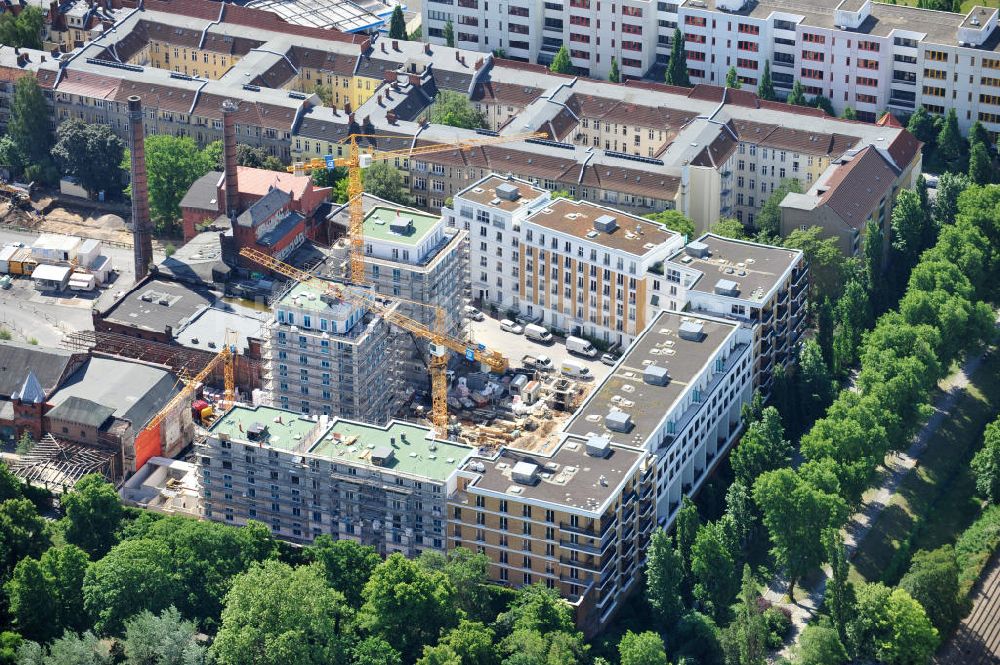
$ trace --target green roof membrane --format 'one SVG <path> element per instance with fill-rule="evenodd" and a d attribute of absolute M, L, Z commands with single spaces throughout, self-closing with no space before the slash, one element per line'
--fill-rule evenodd
<path fill-rule="evenodd" d="M 413 246 L 417 246 L 440 220 L 439 216 L 430 215 L 408 208 L 395 208 L 384 206 L 376 206 L 364 218 L 363 231 L 365 238 L 391 242 Z M 409 229 L 404 233 L 399 233 L 393 230 L 393 225 L 399 223 L 405 224 L 409 221 Z"/>

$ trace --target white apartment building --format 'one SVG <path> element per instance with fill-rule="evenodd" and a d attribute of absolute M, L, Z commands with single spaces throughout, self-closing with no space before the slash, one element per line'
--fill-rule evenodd
<path fill-rule="evenodd" d="M 473 299 L 497 306 L 501 311 L 514 310 L 553 329 L 626 345 L 643 330 L 654 313 L 648 308 L 650 269 L 683 246 L 683 237 L 648 220 L 600 205 L 563 198 L 552 199 L 550 192 L 515 178 L 489 175 L 458 194 L 448 215 L 454 218 L 456 227 L 469 227 L 469 263 Z"/>
<path fill-rule="evenodd" d="M 656 502 L 658 522 L 666 526 L 672 521 L 683 496 L 696 491 L 739 432 L 742 405 L 750 400 L 754 389 L 752 329 L 736 322 L 686 313 L 662 311 L 655 317 L 618 362 L 607 379 L 593 390 L 585 402 L 563 429 L 563 433 L 587 438 L 604 437 L 609 443 L 643 448 L 657 458 Z"/>
<path fill-rule="evenodd" d="M 606 78 L 614 56 L 624 77 L 660 76 L 668 59 L 675 27 L 683 31 L 691 82 L 723 85 L 730 67 L 735 67 L 744 85 L 756 88 L 768 60 L 777 93 L 783 97 L 796 79 L 801 80 L 808 94 L 829 97 L 838 113 L 848 106 L 856 110 L 862 120 L 874 121 L 885 109 L 904 116 L 920 105 L 937 114 L 955 107 L 963 131 L 978 119 L 994 134 L 1000 129 L 1000 36 L 997 32 L 998 9 L 976 6 L 967 15 L 859 0 L 786 2 L 782 0 L 624 0 L 620 3 L 597 0 L 514 0 L 505 3 L 482 0 L 431 0 L 423 5 L 423 18 L 430 40 L 443 44 L 442 29 L 448 19 L 455 25 L 456 46 L 488 52 L 500 49 L 507 58 L 547 64 L 562 45 L 566 45 L 579 74 Z"/>

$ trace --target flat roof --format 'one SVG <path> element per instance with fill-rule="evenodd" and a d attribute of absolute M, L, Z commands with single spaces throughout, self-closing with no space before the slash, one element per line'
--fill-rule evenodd
<path fill-rule="evenodd" d="M 32 249 L 37 249 L 67 251 L 71 251 L 79 246 L 82 242 L 81 238 L 67 235 L 48 233 L 43 233 L 31 245 Z"/>
<path fill-rule="evenodd" d="M 758 243 L 731 239 L 712 234 L 705 234 L 696 240 L 708 247 L 708 256 L 703 258 L 691 257 L 684 248 L 669 258 L 670 262 L 703 272 L 689 288 L 694 291 L 709 293 L 714 293 L 714 288 L 719 280 L 730 280 L 738 286 L 738 299 L 761 302 L 780 284 L 783 275 L 801 256 L 802 252 Z"/>
<path fill-rule="evenodd" d="M 217 299 L 213 293 L 204 289 L 197 289 L 183 283 L 159 279 L 151 279 L 127 293 L 111 305 L 101 318 L 105 320 L 161 332 L 168 326 L 176 328 L 186 322 L 199 310 L 212 304 Z"/>
<path fill-rule="evenodd" d="M 500 176 L 493 174 L 459 192 L 458 197 L 481 205 L 493 207 L 506 212 L 512 212 L 528 205 L 539 197 L 547 193 L 546 190 L 541 189 L 524 180 Z M 511 185 L 517 188 L 519 197 L 513 201 L 498 197 L 496 193 L 496 188 L 502 185 Z"/>
<path fill-rule="evenodd" d="M 72 269 L 70 266 L 61 266 L 42 264 L 37 266 L 31 274 L 31 278 L 34 280 L 61 281 L 66 278 Z"/>
<path fill-rule="evenodd" d="M 433 439 L 429 428 L 393 421 L 383 427 L 339 419 L 330 419 L 324 428 L 321 420 L 313 420 L 287 410 L 263 406 L 252 407 L 236 406 L 214 423 L 210 429 L 213 434 L 227 434 L 231 440 L 251 443 L 247 432 L 258 423 L 266 428 L 266 446 L 289 452 L 298 452 L 358 466 L 370 466 L 444 482 L 471 455 L 474 449 L 458 443 Z M 392 458 L 379 465 L 372 464 L 372 453 L 384 455 L 392 450 Z"/>
<path fill-rule="evenodd" d="M 339 320 L 346 319 L 356 307 L 340 299 L 324 298 L 324 293 L 308 284 L 298 282 L 289 291 L 276 302 L 275 306 L 282 305 L 295 307 L 317 313 L 325 312 L 332 318 Z"/>
<path fill-rule="evenodd" d="M 349 421 L 337 420 L 309 452 L 313 454 L 358 465 L 376 466 L 371 463 L 371 455 L 380 449 L 393 451 L 390 460 L 377 466 L 394 471 L 424 477 L 441 482 L 445 481 L 473 452 L 472 448 L 458 443 L 434 439 L 429 428 L 394 421 L 383 427 Z"/>
<path fill-rule="evenodd" d="M 535 500 L 597 512 L 611 497 L 616 495 L 620 485 L 633 471 L 636 464 L 645 455 L 642 450 L 611 445 L 609 457 L 603 458 L 586 454 L 586 440 L 574 437 L 566 439 L 550 457 L 535 455 L 506 447 L 495 460 L 476 459 L 464 469 L 479 473 L 479 478 L 472 487 L 508 495 L 514 498 Z M 537 465 L 537 481 L 532 485 L 515 482 L 512 475 L 515 465 L 524 463 Z M 477 471 L 475 463 L 483 463 L 485 471 Z"/>
<path fill-rule="evenodd" d="M 174 333 L 174 340 L 179 344 L 188 348 L 194 348 L 216 353 L 222 348 L 222 344 L 228 331 L 234 331 L 238 336 L 237 346 L 242 349 L 247 347 L 247 339 L 263 339 L 263 326 L 271 317 L 270 312 L 259 312 L 249 313 L 228 311 L 215 307 L 208 307 L 195 314 L 188 323 Z"/>
<path fill-rule="evenodd" d="M 614 209 L 587 202 L 561 198 L 549 203 L 543 208 L 531 214 L 526 221 L 590 242 L 641 257 L 679 235 L 657 223 Z M 615 219 L 616 227 L 611 233 L 595 229 L 594 221 L 607 215 Z"/>
<path fill-rule="evenodd" d="M 368 211 L 364 219 L 363 231 L 366 238 L 414 246 L 418 245 L 441 221 L 441 217 L 417 211 L 411 208 L 386 206 L 379 205 Z M 392 230 L 391 225 L 395 222 L 405 222 L 410 221 L 411 230 L 405 234 L 400 234 Z"/>
<path fill-rule="evenodd" d="M 649 438 L 677 400 L 718 350 L 738 328 L 737 324 L 676 312 L 662 311 L 636 339 L 605 380 L 592 391 L 589 397 L 564 428 L 565 432 L 585 438 L 591 435 L 604 435 L 614 443 L 641 447 Z M 613 410 L 621 410 L 630 416 L 632 426 L 629 432 L 612 431 L 606 427 L 606 417 Z M 651 364 L 667 368 L 670 381 L 664 386 L 644 382 L 643 372 Z M 700 342 L 681 338 L 677 331 L 688 322 L 701 323 L 703 336 Z"/>

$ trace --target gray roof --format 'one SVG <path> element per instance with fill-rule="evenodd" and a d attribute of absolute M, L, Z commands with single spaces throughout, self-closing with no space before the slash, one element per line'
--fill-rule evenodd
<path fill-rule="evenodd" d="M 33 371 L 29 370 L 27 375 L 21 388 L 14 397 L 22 402 L 30 404 L 40 404 L 45 401 L 46 395 Z"/>
<path fill-rule="evenodd" d="M 222 171 L 210 171 L 192 184 L 179 204 L 181 208 L 189 208 L 218 211 L 219 207 L 218 194 L 218 184 L 223 175 Z"/>
<path fill-rule="evenodd" d="M 74 397 L 82 398 L 111 409 L 114 417 L 131 422 L 135 429 L 142 428 L 179 390 L 175 385 L 175 378 L 167 371 L 150 365 L 107 358 L 91 357 L 79 368 L 49 400 L 55 407 Z"/>
<path fill-rule="evenodd" d="M 99 428 L 113 415 L 115 410 L 110 407 L 96 403 L 88 399 L 71 395 L 47 413 L 48 417 L 55 420 Z"/>
<path fill-rule="evenodd" d="M 45 392 L 49 393 L 55 388 L 65 372 L 73 356 L 71 352 L 59 349 L 44 349 L 37 346 L 7 341 L 0 341 L 0 396 L 8 397 L 20 390 L 29 372 L 32 371 Z"/>
<path fill-rule="evenodd" d="M 244 226 L 255 226 L 268 219 L 291 202 L 291 195 L 287 192 L 277 188 L 273 188 L 260 199 L 252 204 L 249 208 L 237 217 L 237 224 Z"/>
<path fill-rule="evenodd" d="M 109 308 L 102 317 L 106 320 L 138 328 L 162 332 L 169 326 L 175 329 L 187 322 L 200 309 L 216 302 L 217 296 L 209 290 L 165 279 L 151 279 L 128 293 Z M 162 305 L 160 295 L 166 296 Z M 144 295 L 151 299 L 143 300 Z"/>
<path fill-rule="evenodd" d="M 228 311 L 220 308 L 208 307 L 195 314 L 184 327 L 175 332 L 174 339 L 179 344 L 188 348 L 194 348 L 216 353 L 220 350 L 227 331 L 232 330 L 238 335 L 238 348 L 246 348 L 248 338 L 262 339 L 263 323 L 271 318 L 269 312 Z"/>

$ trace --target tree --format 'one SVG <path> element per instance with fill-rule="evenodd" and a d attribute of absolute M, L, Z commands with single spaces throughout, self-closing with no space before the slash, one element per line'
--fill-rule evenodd
<path fill-rule="evenodd" d="M 305 551 L 307 560 L 320 563 L 325 574 L 328 585 L 343 594 L 348 603 L 357 609 L 362 603 L 361 591 L 376 567 L 382 560 L 374 548 L 349 540 L 335 540 L 327 534 L 320 534 Z"/>
<path fill-rule="evenodd" d="M 754 498 L 763 515 L 763 521 L 769 532 L 772 545 L 771 552 L 778 564 L 785 568 L 789 583 L 789 595 L 792 596 L 796 581 L 821 563 L 824 554 L 821 539 L 822 531 L 829 526 L 838 525 L 846 518 L 847 506 L 839 496 L 815 487 L 790 467 L 763 473 L 754 484 Z"/>
<path fill-rule="evenodd" d="M 351 650 L 351 665 L 402 665 L 402 659 L 398 651 L 384 640 L 378 637 L 370 636 L 356 642 Z"/>
<path fill-rule="evenodd" d="M 564 74 L 573 74 L 574 68 L 570 56 L 569 51 L 564 43 L 557 52 L 549 68 L 552 72 Z"/>
<path fill-rule="evenodd" d="M 795 228 L 781 243 L 785 248 L 801 250 L 810 268 L 810 299 L 814 302 L 821 302 L 825 297 L 835 302 L 839 298 L 847 270 L 847 259 L 839 249 L 836 239 L 832 237 L 826 237 L 821 227 L 811 226 L 806 229 Z"/>
<path fill-rule="evenodd" d="M 661 224 L 666 228 L 689 238 L 694 237 L 695 231 L 695 227 L 694 222 L 677 210 L 665 210 L 660 212 L 645 215 L 646 218 Z"/>
<path fill-rule="evenodd" d="M 804 421 L 810 423 L 820 416 L 833 399 L 835 385 L 818 343 L 813 338 L 803 344 L 799 351 L 797 381 L 799 388 L 800 405 Z"/>
<path fill-rule="evenodd" d="M 0 581 L 9 580 L 17 562 L 28 556 L 38 557 L 50 546 L 50 539 L 46 522 L 39 516 L 35 507 L 28 499 L 14 498 L 0 503 Z"/>
<path fill-rule="evenodd" d="M 836 113 L 831 100 L 823 95 L 818 95 L 812 99 L 809 105 L 824 110 L 830 117 L 836 117 Z"/>
<path fill-rule="evenodd" d="M 753 539 L 757 529 L 758 519 L 757 511 L 747 484 L 738 479 L 733 481 L 727 489 L 725 498 L 727 519 L 725 523 L 732 527 L 732 539 L 745 549 Z"/>
<path fill-rule="evenodd" d="M 741 83 L 737 72 L 735 66 L 731 66 L 727 74 L 725 84 L 725 88 L 737 89 L 741 89 Z"/>
<path fill-rule="evenodd" d="M 698 530 L 691 552 L 691 573 L 695 581 L 694 594 L 708 613 L 718 620 L 727 615 L 729 605 L 736 593 L 739 586 L 733 552 L 733 543 L 729 542 L 722 520 L 702 525 Z"/>
<path fill-rule="evenodd" d="M 725 660 L 720 638 L 720 631 L 714 621 L 706 615 L 696 611 L 691 611 L 684 615 L 671 635 L 674 653 L 679 659 L 683 658 L 700 665 L 723 665 Z"/>
<path fill-rule="evenodd" d="M 817 326 L 817 334 L 814 340 L 821 354 L 820 358 L 827 367 L 832 366 L 833 354 L 834 320 L 834 308 L 830 298 L 825 296 L 819 301 L 816 313 Z"/>
<path fill-rule="evenodd" d="M 793 85 L 792 90 L 787 99 L 787 103 L 791 105 L 804 106 L 808 106 L 803 87 L 800 81 L 796 80 Z"/>
<path fill-rule="evenodd" d="M 18 174 L 23 172 L 23 158 L 17 146 L 9 135 L 0 136 L 0 166 L 7 167 L 12 174 Z"/>
<path fill-rule="evenodd" d="M 671 51 L 665 75 L 665 81 L 668 85 L 672 85 L 686 87 L 691 87 L 684 45 L 684 36 L 679 27 L 675 28 L 671 42 Z"/>
<path fill-rule="evenodd" d="M 82 586 L 89 561 L 85 553 L 75 545 L 47 548 L 39 560 L 29 557 L 24 558 L 16 565 L 12 578 L 5 587 L 9 601 L 9 610 L 19 631 L 27 638 L 45 643 L 65 630 L 80 630 L 90 625 L 84 610 Z"/>
<path fill-rule="evenodd" d="M 958 126 L 957 116 L 954 108 L 950 108 L 945 118 L 944 123 L 941 128 L 936 141 L 938 154 L 951 168 L 962 159 L 966 146 Z"/>
<path fill-rule="evenodd" d="M 426 572 L 432 574 L 441 573 L 451 582 L 455 590 L 454 604 L 468 616 L 484 622 L 491 621 L 495 618 L 495 612 L 491 615 L 490 598 L 488 587 L 488 572 L 490 561 L 486 554 L 476 553 L 462 546 L 450 551 L 445 555 L 426 549 L 417 560 L 418 565 Z"/>
<path fill-rule="evenodd" d="M 535 663 L 545 663 L 549 665 L 573 665 L 580 662 L 586 662 L 587 645 L 583 642 L 583 636 L 575 628 L 572 608 L 553 590 L 538 584 L 534 584 L 518 590 L 509 610 L 498 616 L 495 623 L 498 633 L 507 635 L 501 642 L 501 650 L 504 655 L 504 665 L 531 665 Z"/>
<path fill-rule="evenodd" d="M 402 205 L 410 205 L 411 199 L 409 194 L 405 187 L 402 173 L 386 161 L 377 161 L 363 171 L 363 181 L 365 193 Z"/>
<path fill-rule="evenodd" d="M 667 661 L 664 643 L 662 639 L 657 633 L 649 631 L 638 633 L 628 630 L 619 641 L 618 648 L 621 665 L 664 665 Z"/>
<path fill-rule="evenodd" d="M 608 76 L 608 81 L 615 83 L 620 83 L 620 73 L 618 63 L 616 58 L 612 56 L 610 68 Z"/>
<path fill-rule="evenodd" d="M 856 111 L 850 107 L 845 107 L 841 117 L 846 120 L 857 120 L 858 118 Z"/>
<path fill-rule="evenodd" d="M 179 204 L 192 183 L 218 166 L 220 146 L 211 144 L 201 151 L 191 137 L 175 137 L 164 133 L 146 137 L 145 146 L 150 212 L 158 224 L 158 229 L 165 232 L 176 232 L 180 211 Z M 129 158 L 127 154 L 122 164 L 127 170 Z"/>
<path fill-rule="evenodd" d="M 962 596 L 959 586 L 959 569 L 954 550 L 950 544 L 932 551 L 918 551 L 912 558 L 910 569 L 898 585 L 923 607 L 928 617 L 940 634 L 947 635 L 956 626 L 962 615 Z"/>
<path fill-rule="evenodd" d="M 785 438 L 780 414 L 775 407 L 769 406 L 762 411 L 760 419 L 749 423 L 737 446 L 730 455 L 730 461 L 736 481 L 741 482 L 746 487 L 751 487 L 756 479 L 765 472 L 787 466 L 791 459 L 792 446 Z"/>
<path fill-rule="evenodd" d="M 934 118 L 921 104 L 910 117 L 907 126 L 908 131 L 916 138 L 928 146 L 932 146 L 937 138 L 937 131 Z"/>
<path fill-rule="evenodd" d="M 114 660 L 111 654 L 109 644 L 88 631 L 80 635 L 67 631 L 62 636 L 46 647 L 34 642 L 24 642 L 18 651 L 17 660 L 18 665 L 112 665 Z"/>
<path fill-rule="evenodd" d="M 993 170 L 993 164 L 987 148 L 985 144 L 978 142 L 972 144 L 969 156 L 969 168 L 968 175 L 971 182 L 978 185 L 986 185 L 992 183 L 994 179 Z"/>
<path fill-rule="evenodd" d="M 491 665 L 497 662 L 497 655 L 494 646 L 494 631 L 481 623 L 462 619 L 458 626 L 445 634 L 435 646 L 425 645 L 422 658 L 416 661 L 417 665 Z"/>
<path fill-rule="evenodd" d="M 451 20 L 448 20 L 445 25 L 443 29 L 443 35 L 445 40 L 446 46 L 451 47 L 455 47 L 455 39 L 454 26 Z"/>
<path fill-rule="evenodd" d="M 34 168 L 39 170 L 52 163 L 49 155 L 53 142 L 49 108 L 35 76 L 23 76 L 15 83 L 13 96 L 10 106 L 10 115 L 7 127 L 7 132 L 16 147 L 18 155 L 29 172 Z"/>
<path fill-rule="evenodd" d="M 67 542 L 77 545 L 93 556 L 98 557 L 107 552 L 116 540 L 115 534 L 121 523 L 123 512 L 119 497 L 113 486 L 98 474 L 91 474 L 84 477 L 75 485 L 74 489 L 63 497 L 62 504 L 66 512 L 67 525 L 65 534 Z"/>
<path fill-rule="evenodd" d="M 402 6 L 397 4 L 394 9 L 391 15 L 389 27 L 389 39 L 406 40 L 407 38 L 405 19 L 402 10 Z"/>
<path fill-rule="evenodd" d="M 50 152 L 63 173 L 78 179 L 81 185 L 90 193 L 104 191 L 110 194 L 117 193 L 121 186 L 120 167 L 125 149 L 125 142 L 112 132 L 110 125 L 100 124 L 88 124 L 79 119 L 71 119 L 62 123 L 57 130 L 57 142 Z"/>
<path fill-rule="evenodd" d="M 684 495 L 681 502 L 681 506 L 675 520 L 675 533 L 677 550 L 681 558 L 682 567 L 687 581 L 690 586 L 691 562 L 691 552 L 699 529 L 700 521 L 696 505 L 688 496 Z"/>
<path fill-rule="evenodd" d="M 271 560 L 256 564 L 233 579 L 232 586 L 225 597 L 220 629 L 210 650 L 214 662 L 221 665 L 304 663 L 317 665 L 346 660 L 346 646 L 343 635 L 352 621 L 353 613 L 341 593 L 327 586 L 322 568 L 315 564 L 293 568 L 287 564 Z"/>
<path fill-rule="evenodd" d="M 763 100 L 771 101 L 776 99 L 769 62 L 769 59 L 765 59 L 765 63 L 763 73 L 758 88 L 758 97 Z"/>
<path fill-rule="evenodd" d="M 780 204 L 788 193 L 802 193 L 801 183 L 794 179 L 785 179 L 780 184 L 769 196 L 762 207 L 756 218 L 756 226 L 765 237 L 774 238 L 781 236 L 781 211 Z"/>
<path fill-rule="evenodd" d="M 0 664 L 5 665 L 15 665 L 18 651 L 23 643 L 22 637 L 13 631 L 4 631 L 0 633 Z"/>
<path fill-rule="evenodd" d="M 44 15 L 39 7 L 32 5 L 22 6 L 21 11 L 16 16 L 9 10 L 0 15 L 0 44 L 11 47 L 31 49 L 42 49 L 41 37 L 44 24 Z"/>
<path fill-rule="evenodd" d="M 838 529 L 830 528 L 823 533 L 823 543 L 827 560 L 831 567 L 831 574 L 826 587 L 824 602 L 837 635 L 842 642 L 847 642 L 847 628 L 853 615 L 856 601 L 856 596 L 853 583 L 848 579 L 849 568 L 843 541 Z"/>
<path fill-rule="evenodd" d="M 934 216 L 937 226 L 942 227 L 948 224 L 953 224 L 958 213 L 958 201 L 960 194 L 970 185 L 968 177 L 964 174 L 957 174 L 945 171 L 939 178 L 934 206 Z"/>
<path fill-rule="evenodd" d="M 794 662 L 798 665 L 842 665 L 848 661 L 848 655 L 843 643 L 836 630 L 828 626 L 820 624 L 810 624 L 805 627 L 800 637 L 797 653 L 797 657 Z"/>
<path fill-rule="evenodd" d="M 424 644 L 433 642 L 441 630 L 456 626 L 460 615 L 454 605 L 455 587 L 443 573 L 426 573 L 414 562 L 395 552 L 375 568 L 363 591 L 364 602 L 359 615 L 360 623 L 372 633 L 381 637 L 401 653 L 405 661 L 415 659 Z"/>
<path fill-rule="evenodd" d="M 985 430 L 983 447 L 976 453 L 971 462 L 971 467 L 976 478 L 976 488 L 978 493 L 992 503 L 1000 503 L 1000 418 L 988 425 Z"/>
<path fill-rule="evenodd" d="M 683 610 L 683 601 L 681 596 L 684 574 L 680 555 L 674 547 L 671 539 L 663 529 L 656 529 L 651 538 L 647 556 L 646 585 L 647 598 L 660 625 L 667 629 L 676 623 Z"/>
<path fill-rule="evenodd" d="M 732 218 L 722 218 L 710 227 L 710 232 L 723 237 L 740 240 L 748 238 L 744 225 L 736 219 Z"/>
<path fill-rule="evenodd" d="M 846 283 L 841 297 L 838 301 L 834 313 L 834 357 L 833 370 L 835 374 L 841 374 L 856 361 L 858 348 L 861 342 L 861 334 L 869 325 L 871 318 L 869 298 L 867 291 L 858 278 L 852 278 Z"/>
<path fill-rule="evenodd" d="M 729 639 L 727 640 L 735 649 L 739 665 L 762 665 L 766 660 L 768 629 L 761 610 L 759 586 L 753 578 L 749 565 L 744 563 L 741 587 L 735 611 L 736 615 L 733 622 L 727 629 Z"/>
<path fill-rule="evenodd" d="M 173 604 L 176 588 L 170 565 L 170 554 L 166 545 L 159 541 L 148 539 L 125 540 L 114 547 L 102 558 L 88 567 L 83 586 L 84 605 L 88 614 L 94 618 L 94 627 L 100 634 L 109 635 L 117 634 L 123 629 L 125 620 L 144 610 L 158 612 Z"/>
<path fill-rule="evenodd" d="M 175 607 L 164 609 L 158 616 L 146 610 L 125 622 L 125 637 L 122 644 L 126 665 L 202 665 L 205 661 L 207 649 L 198 642 L 196 625 L 192 622 L 184 620 Z"/>
<path fill-rule="evenodd" d="M 440 90 L 436 97 L 430 113 L 431 122 L 460 128 L 473 129 L 481 128 L 486 126 L 486 119 L 484 114 L 474 108 L 466 95 L 448 90 Z"/>
<path fill-rule="evenodd" d="M 920 206 L 919 198 L 915 192 L 908 190 L 903 190 L 899 194 L 892 210 L 891 223 L 893 233 L 892 246 L 902 261 L 906 272 L 916 264 L 917 259 L 922 251 L 927 248 L 926 241 L 928 234 L 926 226 L 928 222 L 926 213 Z"/>
<path fill-rule="evenodd" d="M 871 659 L 891 665 L 908 665 L 928 662 L 938 644 L 938 632 L 931 623 L 922 607 L 904 590 L 899 588 L 892 590 L 879 582 L 862 585 L 858 590 L 858 601 L 854 619 L 848 629 L 853 654 L 858 660 Z"/>

